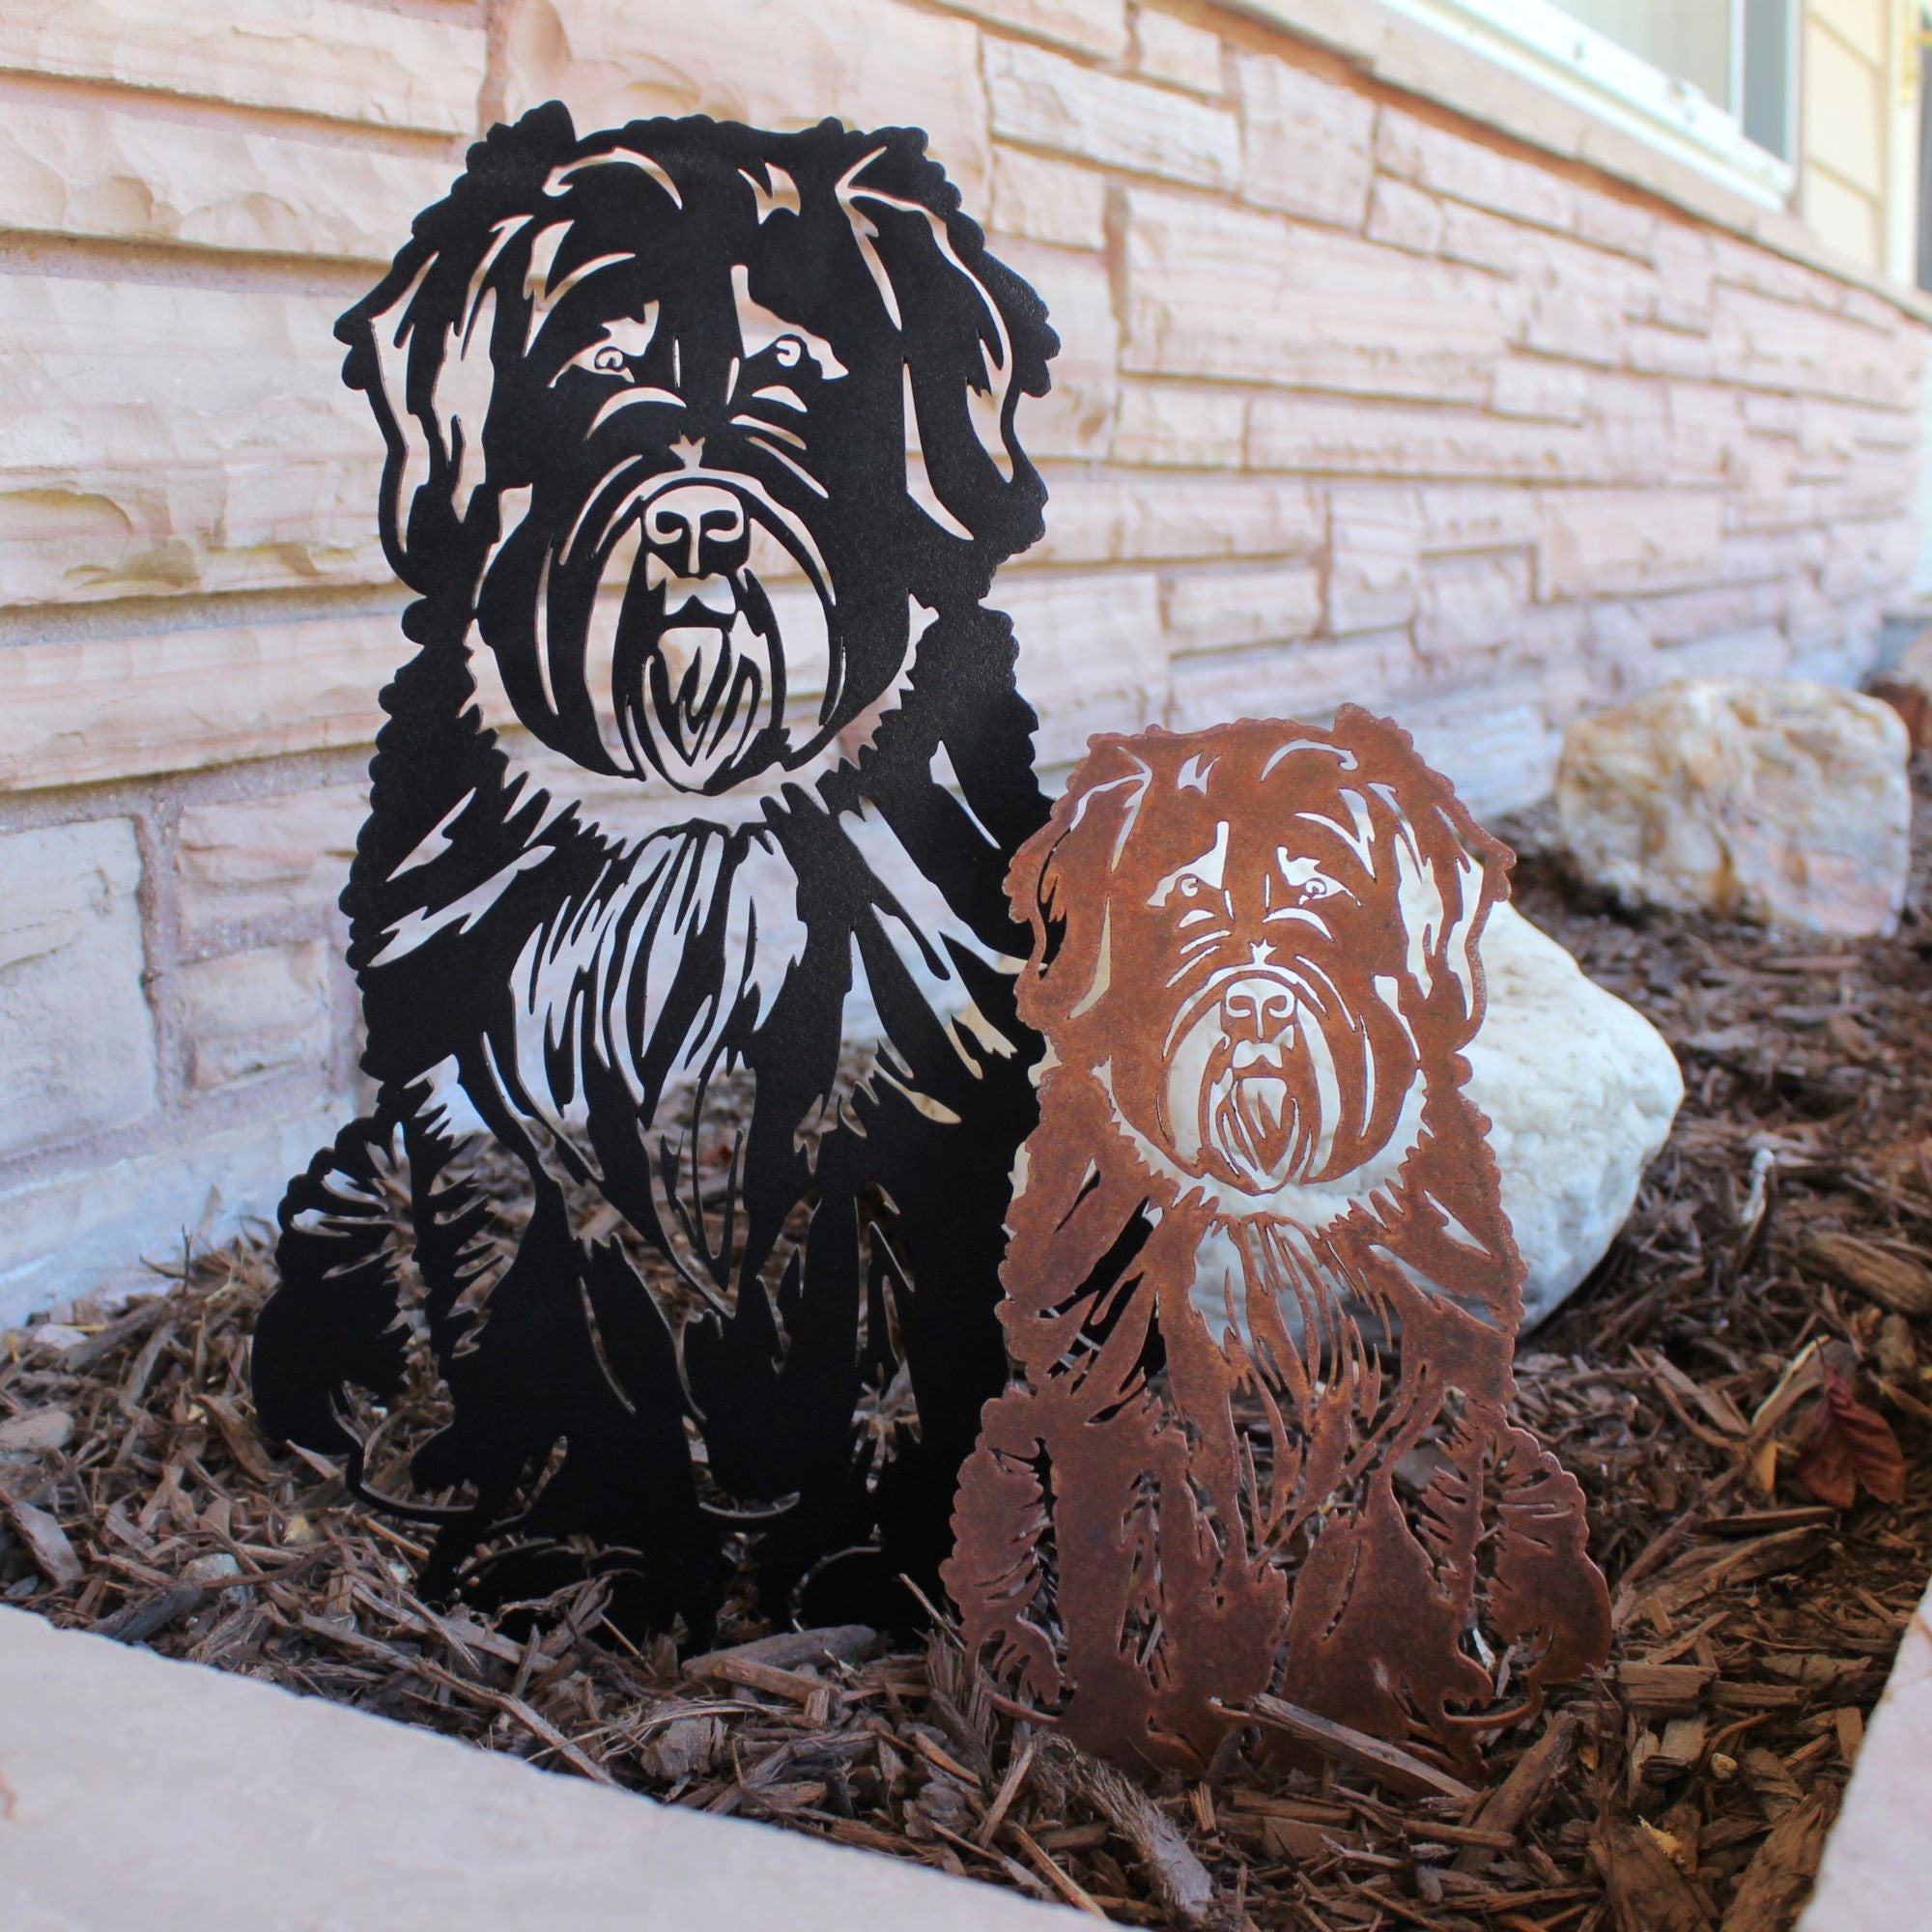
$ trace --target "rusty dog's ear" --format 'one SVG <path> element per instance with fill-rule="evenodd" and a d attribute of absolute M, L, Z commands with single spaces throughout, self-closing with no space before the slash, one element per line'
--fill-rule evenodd
<path fill-rule="evenodd" d="M 1478 1031 L 1485 1011 L 1486 992 L 1480 946 L 1490 908 L 1508 899 L 1512 850 L 1477 826 L 1449 781 L 1424 762 L 1407 731 L 1358 707 L 1345 706 L 1337 715 L 1334 736 L 1355 750 L 1363 781 L 1394 799 L 1396 823 L 1391 835 L 1402 921 L 1408 938 L 1406 1004 L 1427 1023 L 1430 1041 L 1458 1052 Z"/>
<path fill-rule="evenodd" d="M 1047 1036 L 1093 1011 L 1105 996 L 1111 976 L 1111 902 L 1113 878 L 1124 856 L 1142 804 L 1154 775 L 1140 747 L 1125 737 L 1104 734 L 1095 737 L 1045 825 L 1019 850 L 1008 873 L 1007 890 L 1015 922 L 1029 926 L 1035 942 L 1016 992 L 1021 1018 Z"/>
<path fill-rule="evenodd" d="M 346 385 L 366 393 L 387 446 L 378 511 L 384 546 L 392 568 L 411 587 L 426 592 L 448 581 L 447 565 L 434 563 L 460 535 L 483 467 L 481 438 L 495 375 L 493 342 L 499 314 L 491 273 L 540 200 L 549 171 L 573 151 L 577 140 L 567 108 L 553 100 L 471 147 L 466 172 L 443 201 L 423 212 L 381 284 L 338 319 L 334 334 L 349 347 L 343 373 Z"/>
<path fill-rule="evenodd" d="M 1037 294 L 987 251 L 980 228 L 958 212 L 958 193 L 923 151 L 923 137 L 909 129 L 889 129 L 864 139 L 865 152 L 840 177 L 835 188 L 863 262 L 901 344 L 909 491 L 938 528 L 975 546 L 989 582 L 992 567 L 1038 539 L 1046 492 L 1016 437 L 1016 411 L 1021 395 L 1044 396 L 1050 385 L 1046 363 L 1060 346 Z"/>

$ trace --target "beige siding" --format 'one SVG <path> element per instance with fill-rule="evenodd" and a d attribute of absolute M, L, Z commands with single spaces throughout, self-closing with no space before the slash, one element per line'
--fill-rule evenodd
<path fill-rule="evenodd" d="M 1893 122 L 1900 112 L 1890 17 L 1896 0 L 1808 0 L 1803 37 L 1801 213 L 1824 242 L 1861 266 L 1882 270 L 1887 264 L 1889 164 Z"/>

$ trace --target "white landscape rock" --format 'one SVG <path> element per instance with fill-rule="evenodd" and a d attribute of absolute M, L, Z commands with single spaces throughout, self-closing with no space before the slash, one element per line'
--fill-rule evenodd
<path fill-rule="evenodd" d="M 1631 903 L 1715 914 L 1846 937 L 1877 936 L 1892 931 L 1903 904 L 1909 857 L 1908 729 L 1895 711 L 1877 698 L 1799 679 L 1682 680 L 1568 727 L 1557 777 L 1557 798 L 1565 840 L 1578 875 Z"/>
<path fill-rule="evenodd" d="M 1643 1172 L 1666 1140 L 1685 1091 L 1676 1058 L 1658 1031 L 1634 1009 L 1586 977 L 1567 951 L 1507 904 L 1492 910 L 1481 945 L 1489 997 L 1484 1025 L 1465 1054 L 1471 1069 L 1466 1094 L 1491 1118 L 1490 1143 L 1501 1173 L 1503 1203 L 1525 1264 L 1523 1326 L 1533 1326 L 1559 1306 L 1597 1265 L 1630 1214 Z"/>

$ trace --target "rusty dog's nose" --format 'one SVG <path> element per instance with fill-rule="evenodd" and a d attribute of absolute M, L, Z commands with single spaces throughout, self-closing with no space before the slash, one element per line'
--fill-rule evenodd
<path fill-rule="evenodd" d="M 732 491 L 711 484 L 692 482 L 669 487 L 652 501 L 645 515 L 645 532 L 652 546 L 668 555 L 680 576 L 692 578 L 727 573 L 743 561 L 748 528 L 743 506 Z"/>
<path fill-rule="evenodd" d="M 1230 1038 L 1236 1041 L 1251 1040 L 1259 1044 L 1268 1044 L 1282 1037 L 1290 1028 L 1294 1007 L 1293 994 L 1278 980 L 1259 976 L 1237 980 L 1224 988 L 1221 1003 L 1224 1023 Z"/>

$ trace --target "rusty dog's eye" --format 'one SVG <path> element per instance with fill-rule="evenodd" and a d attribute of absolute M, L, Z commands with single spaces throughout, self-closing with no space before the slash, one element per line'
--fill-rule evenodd
<path fill-rule="evenodd" d="M 1192 899 L 1198 896 L 1202 889 L 1200 881 L 1192 875 L 1183 875 L 1179 882 L 1179 889 L 1183 898 Z"/>
<path fill-rule="evenodd" d="M 1331 880 L 1318 876 L 1308 879 L 1300 888 L 1297 895 L 1297 902 L 1304 904 L 1325 899 L 1345 890 Z"/>

